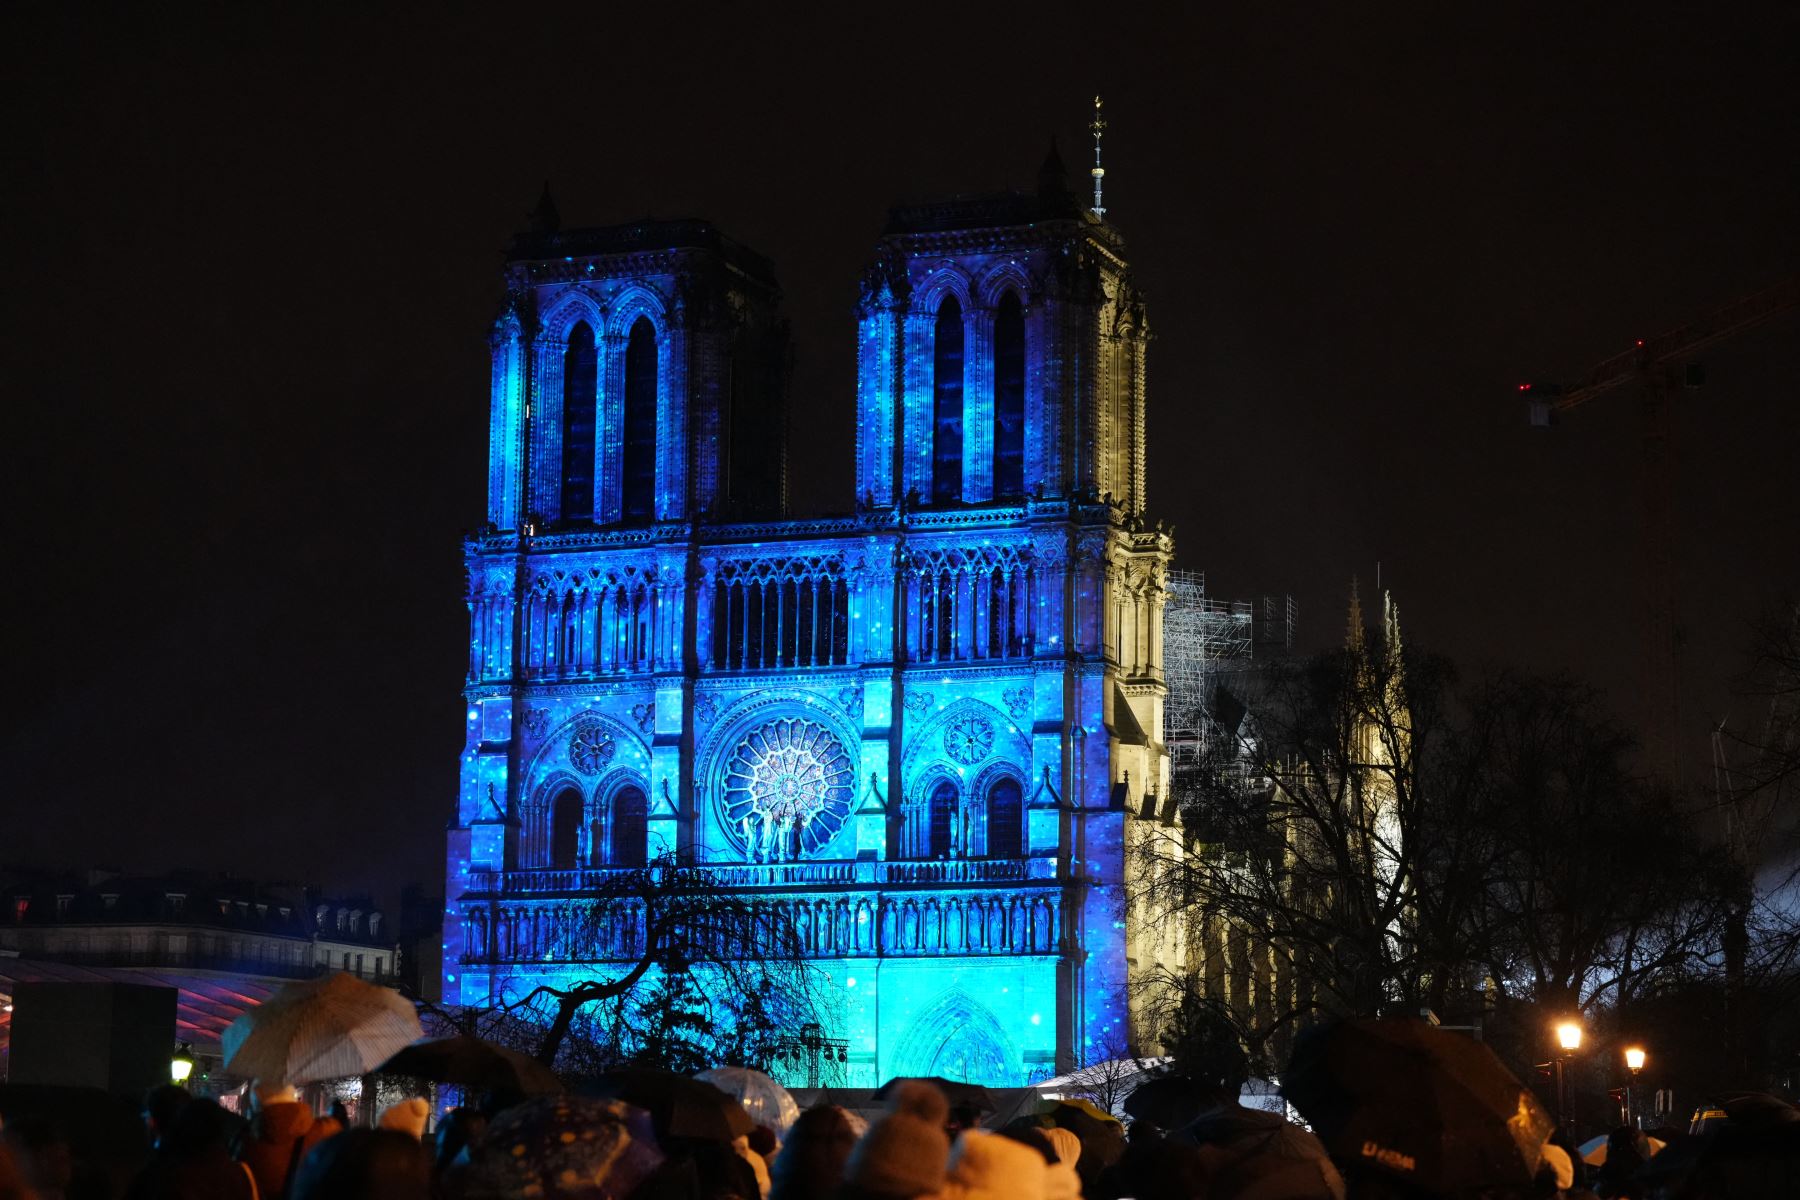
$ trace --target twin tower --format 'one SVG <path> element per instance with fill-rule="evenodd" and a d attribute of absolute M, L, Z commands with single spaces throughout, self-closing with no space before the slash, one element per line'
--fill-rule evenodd
<path fill-rule="evenodd" d="M 475 1005 L 629 969 L 642 925 L 589 920 L 612 875 L 668 853 L 715 865 L 741 899 L 796 929 L 830 987 L 824 1034 L 844 1049 L 837 1082 L 871 1086 L 897 1074 L 942 1075 L 1004 1085 L 1048 1076 L 1134 1045 L 1129 984 L 1178 942 L 1135 945 L 1126 917 L 1133 824 L 1168 817 L 1160 635 L 1170 537 L 1145 523 L 1145 317 L 1116 230 L 1073 196 L 1053 155 L 1034 190 L 896 208 L 861 284 L 858 326 L 853 515 L 792 518 L 785 509 L 786 474 L 814 451 L 784 439 L 788 341 L 771 264 L 702 222 L 656 222 L 565 232 L 547 202 L 508 256 L 506 303 L 494 329 L 487 527 L 465 544 L 471 624 L 460 798 L 449 837 L 445 996 Z"/>

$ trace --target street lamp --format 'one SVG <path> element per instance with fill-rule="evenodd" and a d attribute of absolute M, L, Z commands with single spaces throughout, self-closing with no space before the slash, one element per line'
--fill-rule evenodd
<path fill-rule="evenodd" d="M 170 1064 L 170 1079 L 176 1085 L 184 1085 L 190 1077 L 196 1062 L 190 1043 L 182 1042 L 172 1056 Z"/>
<path fill-rule="evenodd" d="M 1561 1052 L 1554 1060 L 1559 1125 L 1563 1127 L 1573 1138 L 1573 1126 L 1567 1072 L 1567 1061 L 1580 1047 L 1583 1031 L 1578 1021 L 1566 1020 L 1555 1025 L 1555 1036 Z"/>
<path fill-rule="evenodd" d="M 1630 1075 L 1625 1092 L 1625 1125 L 1636 1127 L 1640 1122 L 1635 1111 L 1634 1094 L 1635 1084 L 1647 1061 L 1646 1051 L 1640 1046 L 1626 1047 L 1623 1053 L 1626 1065 Z"/>

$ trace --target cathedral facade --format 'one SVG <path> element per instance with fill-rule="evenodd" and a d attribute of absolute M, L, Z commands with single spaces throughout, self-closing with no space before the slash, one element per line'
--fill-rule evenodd
<path fill-rule="evenodd" d="M 558 923 L 613 872 L 671 853 L 719 868 L 719 877 L 791 920 L 838 998 L 827 1034 L 847 1045 L 846 1085 L 931 1073 L 1012 1085 L 1107 1057 L 1129 1041 L 1133 945 L 1125 915 L 1130 826 L 1166 808 L 1168 761 L 1162 742 L 1161 618 L 1171 537 L 1145 522 L 1145 314 L 1115 228 L 1074 198 L 1053 162 L 1035 190 L 895 209 L 863 279 L 857 313 L 854 511 L 820 519 L 786 515 L 783 425 L 787 340 L 771 265 L 702 222 L 661 222 L 564 232 L 546 207 L 507 259 L 505 305 L 493 331 L 487 525 L 466 543 L 470 638 L 460 796 L 449 839 L 444 997 L 477 1006 L 616 968 L 616 951 L 557 935 Z"/>

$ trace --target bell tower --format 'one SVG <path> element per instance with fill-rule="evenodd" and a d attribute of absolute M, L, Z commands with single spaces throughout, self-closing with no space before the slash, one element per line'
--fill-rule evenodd
<path fill-rule="evenodd" d="M 488 522 L 497 530 L 644 526 L 704 517 L 779 517 L 785 510 L 785 400 L 789 340 L 771 264 L 701 221 L 646 221 L 600 229 L 562 231 L 546 189 L 527 231 L 516 238 L 509 256 L 506 299 L 493 329 Z"/>
<path fill-rule="evenodd" d="M 862 508 L 966 506 L 1037 499 L 1109 499 L 1131 518 L 1144 511 L 1144 352 L 1148 334 L 1144 306 L 1125 261 L 1123 238 L 1093 209 L 1083 209 L 1053 144 L 1035 190 L 895 208 L 862 285 L 858 310 L 857 497 Z"/>

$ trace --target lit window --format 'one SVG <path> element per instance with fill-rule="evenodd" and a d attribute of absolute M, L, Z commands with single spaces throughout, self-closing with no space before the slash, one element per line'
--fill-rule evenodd
<path fill-rule="evenodd" d="M 994 497 L 1011 497 L 1024 493 L 1025 374 L 1025 330 L 1022 306 L 1015 293 L 1008 291 L 1001 299 L 995 316 L 993 490 Z"/>
<path fill-rule="evenodd" d="M 939 308 L 935 327 L 934 354 L 931 499 L 933 503 L 952 503 L 961 500 L 963 429 L 963 365 L 964 337 L 960 306 L 954 296 L 946 296 Z"/>
<path fill-rule="evenodd" d="M 657 386 L 657 352 L 654 329 L 647 318 L 641 317 L 632 326 L 626 346 L 623 427 L 622 517 L 628 521 L 647 521 L 655 518 Z"/>
<path fill-rule="evenodd" d="M 640 866 L 648 862 L 647 825 L 647 804 L 643 790 L 629 785 L 618 792 L 612 802 L 611 860 L 615 865 Z"/>
<path fill-rule="evenodd" d="M 552 827 L 549 865 L 554 868 L 569 869 L 578 865 L 579 841 L 583 807 L 580 792 L 570 788 L 559 792 L 552 804 Z"/>
<path fill-rule="evenodd" d="M 593 332 L 585 322 L 579 322 L 571 331 L 564 357 L 562 408 L 561 477 L 561 513 L 565 520 L 591 518 L 594 507 L 594 470 L 597 405 L 597 356 Z"/>

